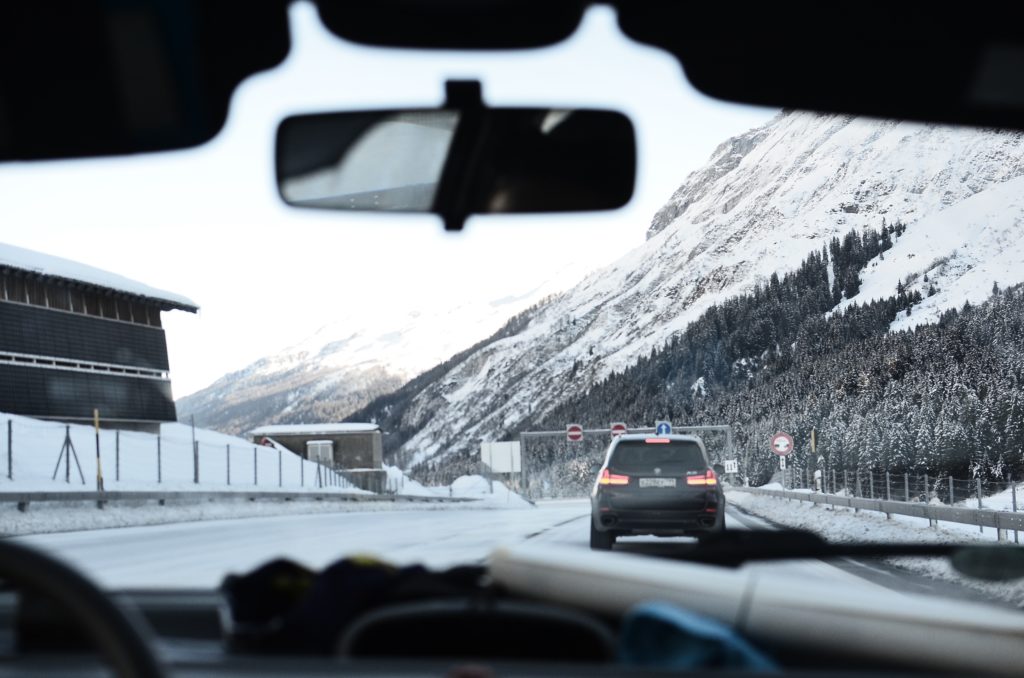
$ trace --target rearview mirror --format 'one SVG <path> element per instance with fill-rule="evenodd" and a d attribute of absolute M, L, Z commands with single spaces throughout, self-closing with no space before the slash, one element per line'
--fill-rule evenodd
<path fill-rule="evenodd" d="M 610 210 L 623 206 L 632 198 L 636 160 L 635 136 L 631 122 L 623 114 L 607 110 L 540 108 L 489 108 L 482 105 L 476 85 L 476 96 L 453 97 L 451 86 L 447 105 L 439 109 L 345 112 L 292 116 L 282 122 L 278 130 L 276 147 L 278 188 L 284 201 L 290 205 L 328 209 L 434 213 L 443 217 L 447 229 L 459 230 L 469 214 L 520 213 Z"/>

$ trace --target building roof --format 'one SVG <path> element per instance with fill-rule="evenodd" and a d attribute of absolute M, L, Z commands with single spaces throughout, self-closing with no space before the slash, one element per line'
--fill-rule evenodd
<path fill-rule="evenodd" d="M 361 423 L 323 423 L 315 424 L 274 425 L 259 427 L 250 431 L 248 435 L 255 436 L 310 435 L 322 435 L 364 433 L 381 430 L 377 424 Z"/>
<path fill-rule="evenodd" d="M 198 311 L 198 305 L 187 297 L 152 287 L 140 282 L 84 264 L 59 257 L 7 244 L 0 243 L 0 267 L 7 267 L 31 272 L 39 275 L 60 278 L 151 299 L 163 303 L 167 310 L 177 309 L 193 312 Z"/>

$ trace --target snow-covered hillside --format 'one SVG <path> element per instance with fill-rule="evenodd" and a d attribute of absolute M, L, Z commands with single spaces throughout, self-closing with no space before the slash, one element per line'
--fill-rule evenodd
<path fill-rule="evenodd" d="M 379 315 L 376 320 L 364 321 L 358 313 L 326 325 L 305 340 L 219 379 L 214 384 L 177 402 L 178 417 L 184 421 L 194 414 L 197 425 L 240 434 L 258 425 L 323 421 L 339 421 L 377 396 L 393 391 L 412 377 L 436 365 L 496 331 L 507 319 L 564 286 L 574 273 L 568 270 L 540 286 L 518 295 L 485 302 L 463 303 L 439 310 L 395 316 Z"/>
<path fill-rule="evenodd" d="M 992 294 L 994 286 L 1005 287 L 1024 279 L 1024 177 L 1019 177 L 970 197 L 947 209 L 919 221 L 894 243 L 893 248 L 869 264 L 862 278 L 861 290 L 853 299 L 844 301 L 839 307 L 891 296 L 901 282 L 908 292 L 918 290 L 924 298 L 909 316 L 900 316 L 893 324 L 893 330 L 902 329 L 937 320 L 944 309 L 963 307 L 964 303 L 979 304 Z"/>
<path fill-rule="evenodd" d="M 1018 133 L 960 130 L 940 126 L 785 112 L 762 127 L 722 145 L 705 168 L 691 175 L 654 219 L 647 242 L 611 266 L 593 274 L 539 312 L 522 332 L 481 348 L 419 394 L 405 414 L 419 432 L 403 446 L 415 463 L 440 453 L 473 448 L 479 440 L 503 435 L 530 414 L 535 416 L 613 372 L 624 369 L 686 327 L 708 307 L 796 266 L 805 256 L 852 229 L 900 221 L 908 226 L 898 248 L 873 266 L 861 294 L 895 293 L 896 280 L 932 268 L 940 290 L 916 316 L 923 320 L 933 317 L 932 305 L 962 303 L 965 288 L 991 290 L 994 274 L 1001 287 L 1024 280 L 1024 257 L 1014 240 L 1022 203 L 1014 198 L 1018 177 L 1024 175 L 1024 137 Z"/>

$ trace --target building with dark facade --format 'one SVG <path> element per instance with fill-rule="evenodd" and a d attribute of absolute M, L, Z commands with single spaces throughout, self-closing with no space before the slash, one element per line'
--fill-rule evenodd
<path fill-rule="evenodd" d="M 104 426 L 152 430 L 162 422 L 176 420 L 165 337 L 160 313 L 172 310 L 196 312 L 199 308 L 188 299 L 83 264 L 0 243 L 0 411 L 40 418 L 74 422 L 91 422 L 96 408 Z"/>

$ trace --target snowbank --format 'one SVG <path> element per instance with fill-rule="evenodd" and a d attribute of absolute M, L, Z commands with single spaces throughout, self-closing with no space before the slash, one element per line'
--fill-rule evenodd
<path fill-rule="evenodd" d="M 490 481 L 485 477 L 476 475 L 458 477 L 451 485 L 452 496 L 479 499 L 483 504 L 504 507 L 531 508 L 532 504 L 511 490 L 500 481 Z"/>
<path fill-rule="evenodd" d="M 776 523 L 813 532 L 831 542 L 968 543 L 996 542 L 996 530 L 986 527 L 983 534 L 974 526 L 940 522 L 936 528 L 929 528 L 927 519 L 896 515 L 887 520 L 885 514 L 871 511 L 855 512 L 852 508 L 821 505 L 737 491 L 727 491 L 727 502 L 743 510 Z M 891 558 L 889 562 L 905 569 L 935 578 L 949 580 L 981 591 L 989 595 L 1024 607 L 1024 582 L 987 583 L 959 575 L 944 558 Z"/>
<path fill-rule="evenodd" d="M 367 493 L 342 479 L 331 479 L 331 484 L 325 484 L 326 472 L 318 464 L 305 460 L 283 448 L 254 445 L 250 440 L 198 428 L 194 430 L 199 454 L 193 455 L 191 426 L 173 422 L 161 424 L 159 435 L 132 431 L 101 430 L 99 437 L 99 464 L 102 470 L 104 490 L 113 491 L 225 491 L 257 488 L 262 491 Z M 61 491 L 89 491 L 97 489 L 97 442 L 94 427 L 85 425 L 68 425 L 21 416 L 0 413 L 0 492 Z M 64 454 L 66 434 L 75 450 L 70 458 Z M 11 425 L 10 451 L 7 436 L 8 421 Z"/>

